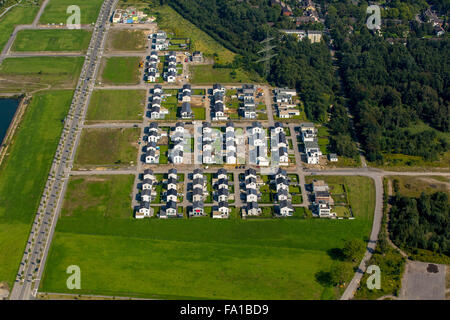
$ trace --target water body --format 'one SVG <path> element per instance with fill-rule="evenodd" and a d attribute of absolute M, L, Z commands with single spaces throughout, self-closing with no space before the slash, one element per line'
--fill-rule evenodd
<path fill-rule="evenodd" d="M 0 97 L 0 142 L 2 142 L 12 120 L 13 120 L 14 116 L 15 113 L 19 105 L 20 100 L 18 99 L 1 99 Z"/>

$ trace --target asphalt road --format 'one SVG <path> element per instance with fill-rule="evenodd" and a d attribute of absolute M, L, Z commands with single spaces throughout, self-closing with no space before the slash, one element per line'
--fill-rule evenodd
<path fill-rule="evenodd" d="M 25 300 L 32 299 L 38 288 L 58 217 L 58 209 L 61 205 L 75 150 L 79 140 L 80 132 L 80 127 L 83 123 L 91 93 L 93 89 L 96 76 L 103 51 L 108 21 L 114 6 L 118 0 L 106 0 L 102 5 L 97 22 L 96 22 L 87 55 L 66 121 L 41 202 L 34 222 L 11 294 L 10 299 L 15 300 Z M 34 21 L 39 21 L 38 16 Z"/>

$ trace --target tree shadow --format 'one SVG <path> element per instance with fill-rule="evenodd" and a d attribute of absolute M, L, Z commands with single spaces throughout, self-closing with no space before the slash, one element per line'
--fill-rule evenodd
<path fill-rule="evenodd" d="M 345 257 L 341 248 L 332 248 L 327 251 L 327 253 L 333 260 L 344 261 L 345 259 Z"/>
<path fill-rule="evenodd" d="M 326 271 L 320 271 L 315 274 L 315 278 L 318 283 L 325 287 L 328 287 L 332 286 L 331 276 L 330 272 Z"/>

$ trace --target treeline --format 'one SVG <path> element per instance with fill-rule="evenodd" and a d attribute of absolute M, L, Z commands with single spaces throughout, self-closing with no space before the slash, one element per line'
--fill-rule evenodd
<path fill-rule="evenodd" d="M 412 198 L 399 195 L 394 196 L 391 202 L 390 219 L 389 229 L 391 238 L 396 245 L 413 251 L 416 248 L 429 250 L 438 253 L 442 253 L 450 257 L 450 217 L 448 197 L 446 193 L 441 192 L 437 192 L 430 195 L 423 194 L 418 198 Z"/>

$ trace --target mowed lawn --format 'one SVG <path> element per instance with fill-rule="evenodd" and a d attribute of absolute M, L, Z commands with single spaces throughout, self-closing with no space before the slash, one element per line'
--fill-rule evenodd
<path fill-rule="evenodd" d="M 111 57 L 103 61 L 104 65 L 103 73 L 100 80 L 106 84 L 139 84 L 139 63 L 141 59 L 138 57 Z"/>
<path fill-rule="evenodd" d="M 235 219 L 219 221 L 207 218 L 200 219 L 162 220 L 157 219 L 135 220 L 130 211 L 131 199 L 130 195 L 134 186 L 131 178 L 107 176 L 72 177 L 65 201 L 63 214 L 59 220 L 40 288 L 45 292 L 74 292 L 66 287 L 66 268 L 73 264 L 81 267 L 81 289 L 75 293 L 149 297 L 154 298 L 258 299 L 324 299 L 339 298 L 334 290 L 321 284 L 317 278 L 321 271 L 328 272 L 332 263 L 336 263 L 331 253 L 332 249 L 341 248 L 345 240 L 354 238 L 367 239 L 371 229 L 371 221 L 363 218 L 352 220 L 287 219 L 267 220 L 247 220 Z M 99 179 L 109 179 L 101 184 Z M 101 203 L 98 207 L 95 202 Z"/>
<path fill-rule="evenodd" d="M 75 87 L 77 81 L 84 61 L 84 57 L 29 57 L 25 58 L 6 58 L 0 66 L 0 78 L 7 80 L 0 83 L 0 91 L 15 92 L 20 92 L 46 88 L 70 89 Z"/>
<path fill-rule="evenodd" d="M 4 15 L 0 19 L 0 53 L 4 47 L 11 35 L 16 25 L 25 24 L 31 24 L 33 21 L 39 9 L 40 4 L 33 4 L 28 1 L 22 1 L 21 4 L 11 9 Z"/>
<path fill-rule="evenodd" d="M 145 105 L 146 91 L 144 90 L 94 90 L 92 97 L 91 97 L 86 119 L 93 122 L 98 121 L 135 121 L 142 122 Z"/>
<path fill-rule="evenodd" d="M 18 51 L 22 52 L 27 51 L 86 51 L 89 45 L 91 35 L 91 31 L 81 30 L 22 30 L 17 35 L 17 37 L 13 44 L 12 51 Z"/>
<path fill-rule="evenodd" d="M 120 129 L 114 128 L 103 128 L 99 129 L 84 129 L 82 133 L 80 145 L 78 147 L 75 159 L 75 167 L 78 168 L 88 166 L 121 166 L 125 165 L 136 164 L 139 137 L 141 132 L 140 128 L 124 128 Z"/>
<path fill-rule="evenodd" d="M 35 95 L 27 109 L 21 124 L 16 133 L 10 149 L 8 150 L 9 154 L 4 160 L 0 168 L 0 281 L 7 281 L 10 285 L 13 281 L 21 259 L 30 228 L 40 200 L 62 130 L 64 118 L 68 111 L 72 97 L 74 91 L 47 91 Z"/>
<path fill-rule="evenodd" d="M 147 42 L 147 37 L 144 31 L 140 30 L 123 30 L 111 29 L 108 35 L 107 50 L 116 51 L 140 51 L 145 50 L 145 45 Z"/>
<path fill-rule="evenodd" d="M 80 7 L 80 24 L 90 24 L 96 22 L 103 0 L 51 0 L 46 7 L 41 17 L 40 18 L 39 23 L 43 24 L 52 23 L 61 23 L 66 24 L 67 20 L 73 13 L 67 14 L 67 8 L 72 5 L 76 5 Z"/>

